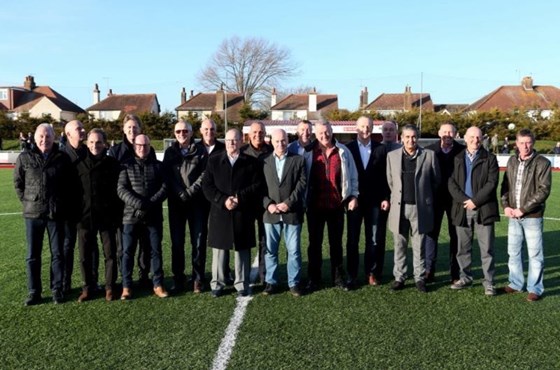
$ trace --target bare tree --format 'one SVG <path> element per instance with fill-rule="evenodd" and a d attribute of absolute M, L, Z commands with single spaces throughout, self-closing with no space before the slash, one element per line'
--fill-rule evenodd
<path fill-rule="evenodd" d="M 274 86 L 279 85 L 281 81 L 296 74 L 297 66 L 292 60 L 290 51 L 266 40 L 259 38 L 249 38 L 241 40 L 238 36 L 223 41 L 204 69 L 198 75 L 199 82 L 206 89 L 218 89 L 223 87 L 228 90 L 244 94 L 246 100 L 251 103 L 265 98 L 267 90 Z"/>

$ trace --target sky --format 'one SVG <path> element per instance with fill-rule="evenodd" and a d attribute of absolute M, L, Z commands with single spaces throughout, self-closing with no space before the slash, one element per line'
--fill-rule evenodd
<path fill-rule="evenodd" d="M 294 62 L 299 65 L 296 75 L 277 88 L 315 87 L 319 93 L 338 94 L 339 108 L 358 109 L 360 92 L 364 87 L 368 88 L 370 102 L 383 93 L 402 93 L 408 84 L 414 93 L 430 93 L 434 104 L 470 104 L 502 85 L 518 85 L 523 76 L 533 76 L 534 84 L 560 86 L 560 52 L 558 48 L 560 2 L 539 0 L 529 2 L 516 0 L 422 1 L 384 0 L 307 1 L 303 0 L 263 1 L 138 1 L 118 0 L 50 1 L 26 0 L 3 3 L 0 18 L 2 34 L 0 45 L 0 86 L 22 86 L 26 75 L 33 75 L 37 85 L 48 85 L 84 109 L 93 104 L 92 88 L 98 83 L 102 99 L 111 88 L 114 94 L 157 93 L 162 111 L 173 111 L 180 103 L 181 89 L 205 92 L 196 78 L 223 40 L 236 36 L 241 38 L 260 37 L 289 50 Z"/>

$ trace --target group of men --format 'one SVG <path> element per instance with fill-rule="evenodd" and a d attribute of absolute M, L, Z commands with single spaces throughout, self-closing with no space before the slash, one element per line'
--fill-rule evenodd
<path fill-rule="evenodd" d="M 105 267 L 105 299 L 113 300 L 119 267 L 122 277 L 122 301 L 133 298 L 133 267 L 137 248 L 140 281 L 145 283 L 151 271 L 154 295 L 163 298 L 169 296 L 164 286 L 162 254 L 163 222 L 163 201 L 167 198 L 174 294 L 191 288 L 195 294 L 206 290 L 206 247 L 212 249 L 211 293 L 215 298 L 223 295 L 227 285 L 232 283 L 239 297 L 250 295 L 251 249 L 258 244 L 259 278 L 265 284 L 263 294 L 273 294 L 281 290 L 278 274 L 280 240 L 283 233 L 287 254 L 288 291 L 295 296 L 320 289 L 322 284 L 323 236 L 327 225 L 331 283 L 344 291 L 356 288 L 361 281 L 374 286 L 382 282 L 387 227 L 393 234 L 394 243 L 393 290 L 403 290 L 407 276 L 407 244 L 411 241 L 415 287 L 421 292 L 427 292 L 426 283 L 433 282 L 443 215 L 447 214 L 450 250 L 448 262 L 452 289 L 462 289 L 472 285 L 471 257 L 474 232 L 481 252 L 484 292 L 491 297 L 497 293 L 494 282 L 494 223 L 499 220 L 497 192 L 499 170 L 496 157 L 482 147 L 482 130 L 471 126 L 464 135 L 465 147 L 454 139 L 458 130 L 450 123 L 443 124 L 439 131 L 440 140 L 427 148 L 419 147 L 417 126 L 403 125 L 400 145 L 397 141 L 397 127 L 392 121 L 383 123 L 381 143 L 372 140 L 373 120 L 363 115 L 356 122 L 357 139 L 344 146 L 334 138 L 331 123 L 302 121 L 297 126 L 298 139 L 289 144 L 286 132 L 277 128 L 270 133 L 270 144 L 265 142 L 265 125 L 257 121 L 250 126 L 249 142 L 244 145 L 239 129 L 226 131 L 224 144 L 216 139 L 216 124 L 207 118 L 200 125 L 201 141 L 194 142 L 192 125 L 181 120 L 174 125 L 175 142 L 165 151 L 162 163 L 157 160 L 148 136 L 140 134 L 141 124 L 137 116 L 127 115 L 123 123 L 123 142 L 107 150 L 107 137 L 101 129 L 90 130 L 83 145 L 85 133 L 80 121 L 67 122 L 65 131 L 68 142 L 61 151 L 54 145 L 54 131 L 48 123 L 37 126 L 34 148 L 19 155 L 14 174 L 15 189 L 23 205 L 28 247 L 26 256 L 29 293 L 25 305 L 41 303 L 41 253 L 44 231 L 48 232 L 51 255 L 51 286 L 53 302 L 60 303 L 71 288 L 75 243 L 78 239 L 82 291 L 77 301 L 89 300 L 99 289 L 97 233 L 102 239 Z M 538 300 L 543 294 L 543 272 L 542 219 L 551 181 L 550 162 L 533 150 L 534 136 L 528 129 L 517 133 L 517 155 L 510 158 L 501 190 L 504 213 L 509 218 L 508 245 L 510 275 L 506 293 L 518 293 L 525 287 L 521 248 L 524 238 L 529 252 L 528 301 Z M 301 235 L 304 218 L 309 236 L 307 284 L 302 283 Z M 190 232 L 192 274 L 186 275 L 185 238 L 187 224 Z M 363 277 L 360 273 L 360 238 L 362 223 L 364 227 Z M 347 265 L 344 271 L 343 238 L 345 222 Z M 230 250 L 234 252 L 234 269 L 230 270 Z"/>

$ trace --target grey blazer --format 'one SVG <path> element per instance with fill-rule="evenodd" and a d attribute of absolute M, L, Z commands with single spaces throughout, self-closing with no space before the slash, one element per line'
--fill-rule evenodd
<path fill-rule="evenodd" d="M 263 220 L 264 223 L 277 223 L 281 221 L 288 224 L 299 224 L 303 222 L 304 208 L 304 200 L 307 183 L 307 179 L 305 161 L 303 157 L 292 153 L 287 153 L 283 169 L 283 171 L 280 181 L 278 178 L 275 157 L 274 153 L 265 158 L 263 170 L 266 184 L 265 196 L 263 198 L 263 205 L 265 209 Z M 269 213 L 267 209 L 270 204 L 276 204 L 284 202 L 289 206 L 289 212 L 282 214 L 273 214 Z"/>
<path fill-rule="evenodd" d="M 440 182 L 440 170 L 433 151 L 419 147 L 419 151 L 417 159 L 415 175 L 415 192 L 416 204 L 418 212 L 418 230 L 420 234 L 424 234 L 433 230 L 434 218 L 434 212 L 433 208 L 434 202 L 435 192 Z M 390 151 L 387 156 L 387 181 L 391 192 L 390 199 L 390 209 L 388 221 L 388 228 L 395 234 L 399 234 L 399 229 L 401 214 L 402 188 L 402 162 L 403 150 L 399 150 Z"/>

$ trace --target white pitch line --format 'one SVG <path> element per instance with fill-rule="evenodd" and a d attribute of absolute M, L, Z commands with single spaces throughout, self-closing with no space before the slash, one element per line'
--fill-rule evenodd
<path fill-rule="evenodd" d="M 253 298 L 253 295 L 246 297 L 238 297 L 236 301 L 236 306 L 234 311 L 219 347 L 214 358 L 212 366 L 212 370 L 225 370 L 231 357 L 239 329 L 242 323 L 249 303 Z M 252 265 L 250 276 L 251 274 L 251 281 L 255 281 L 253 279 L 258 273 L 258 264 L 259 258 L 258 253 Z"/>
<path fill-rule="evenodd" d="M 0 213 L 0 216 L 5 216 L 16 215 L 20 215 L 23 213 L 21 212 L 17 212 L 13 213 Z"/>

